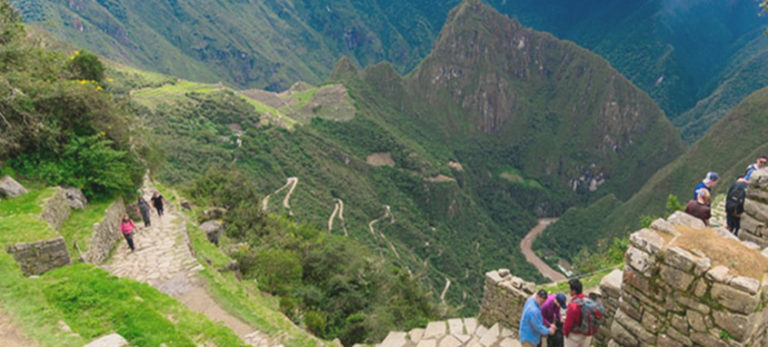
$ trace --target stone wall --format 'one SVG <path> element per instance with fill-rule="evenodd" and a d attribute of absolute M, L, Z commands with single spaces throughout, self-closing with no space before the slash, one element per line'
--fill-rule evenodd
<path fill-rule="evenodd" d="M 49 223 L 54 229 L 59 230 L 64 222 L 69 218 L 71 211 L 70 207 L 68 203 L 66 191 L 58 186 L 55 193 L 49 198 L 45 200 L 40 217 L 43 220 Z"/>
<path fill-rule="evenodd" d="M 65 241 L 62 237 L 58 238 L 30 243 L 18 243 L 7 248 L 8 253 L 12 254 L 25 276 L 38 275 L 53 269 L 70 264 L 70 260 Z"/>
<path fill-rule="evenodd" d="M 619 306 L 610 328 L 611 341 L 607 345 L 636 346 L 640 345 L 675 346 L 687 345 L 722 346 L 767 346 L 766 329 L 768 325 L 768 297 L 768 286 L 762 273 L 758 278 L 738 274 L 746 269 L 736 267 L 737 257 L 749 256 L 758 264 L 768 260 L 765 256 L 768 251 L 763 251 L 761 255 L 754 244 L 740 242 L 724 229 L 704 229 L 701 221 L 679 211 L 667 220 L 660 219 L 653 222 L 649 228 L 640 230 L 630 236 L 630 246 L 625 254 L 626 265 L 624 269 Z M 710 250 L 709 256 L 698 248 L 686 249 L 686 240 L 712 242 Z M 729 264 L 716 264 L 712 259 L 722 259 L 723 251 L 733 255 Z"/>
<path fill-rule="evenodd" d="M 595 341 L 605 343 L 610 339 L 610 328 L 615 314 L 618 309 L 621 294 L 622 278 L 622 271 L 617 269 L 602 278 L 599 286 L 599 290 L 589 293 L 590 297 L 597 300 L 602 303 L 605 309 L 606 315 L 605 319 L 594 338 Z"/>
<path fill-rule="evenodd" d="M 531 282 L 527 282 L 510 274 L 509 270 L 504 269 L 486 273 L 484 293 L 478 318 L 479 322 L 484 325 L 490 327 L 497 323 L 507 327 L 515 331 L 518 329 L 525 301 L 533 295 L 535 291 L 535 284 Z"/>
<path fill-rule="evenodd" d="M 753 242 L 763 247 L 768 247 L 768 170 L 762 169 L 752 174 L 750 184 L 747 190 L 747 196 L 744 206 L 745 212 L 742 216 L 741 223 L 741 230 L 739 234 L 740 239 Z"/>
<path fill-rule="evenodd" d="M 119 240 L 122 236 L 119 229 L 119 224 L 122 217 L 126 210 L 125 206 L 121 199 L 106 208 L 105 215 L 100 222 L 94 224 L 89 247 L 81 256 L 84 262 L 96 264 L 99 264 L 106 260 L 115 242 Z"/>

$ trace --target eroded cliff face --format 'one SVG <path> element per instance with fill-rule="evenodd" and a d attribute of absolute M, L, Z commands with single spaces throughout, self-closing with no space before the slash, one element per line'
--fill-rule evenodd
<path fill-rule="evenodd" d="M 683 148 L 678 134 L 651 99 L 599 57 L 569 42 L 559 40 L 550 35 L 523 28 L 519 22 L 504 16 L 475 0 L 467 0 L 451 12 L 432 52 L 415 71 L 403 78 L 392 78 L 393 69 L 382 66 L 367 69 L 361 73 L 370 84 L 406 113 L 414 116 L 438 131 L 450 142 L 472 139 L 490 139 L 508 147 L 517 156 L 515 165 L 528 177 L 554 176 L 564 186 L 578 192 L 597 192 L 603 184 L 627 188 L 617 194 L 624 199 L 639 187 L 646 177 L 681 153 Z"/>

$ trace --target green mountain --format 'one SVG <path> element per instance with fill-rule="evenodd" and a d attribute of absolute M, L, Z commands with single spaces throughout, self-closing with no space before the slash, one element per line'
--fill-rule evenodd
<path fill-rule="evenodd" d="M 717 171 L 721 177 L 720 184 L 713 190 L 713 194 L 725 194 L 738 175 L 743 174 L 747 166 L 759 156 L 768 153 L 768 143 L 765 138 L 764 131 L 768 125 L 768 112 L 765 107 L 768 103 L 768 89 L 764 88 L 754 93 L 744 100 L 716 124 L 712 127 L 710 131 L 682 155 L 657 172 L 626 202 L 617 201 L 614 197 L 607 197 L 586 208 L 569 210 L 558 223 L 548 228 L 533 246 L 543 253 L 553 253 L 573 261 L 579 249 L 586 248 L 591 251 L 601 251 L 595 247 L 600 239 L 626 236 L 631 231 L 639 228 L 641 216 L 662 216 L 665 212 L 666 201 L 669 194 L 676 195 L 684 205 L 692 196 L 694 186 L 700 182 L 708 171 Z"/>
<path fill-rule="evenodd" d="M 364 1 L 211 1 L 153 3 L 130 1 L 95 1 L 13 0 L 28 22 L 38 23 L 62 40 L 130 65 L 204 82 L 224 82 L 240 86 L 284 90 L 297 80 L 319 83 L 325 80 L 339 56 L 347 55 L 359 66 L 369 66 L 384 61 L 390 62 L 399 73 L 410 71 L 429 53 L 449 12 L 460 0 L 438 2 L 421 0 L 391 1 L 370 0 Z M 693 142 L 742 98 L 765 85 L 761 65 L 768 43 L 762 33 L 768 22 L 757 14 L 761 11 L 756 2 L 701 0 L 685 2 L 649 1 L 618 2 L 603 0 L 580 1 L 488 0 L 489 5 L 529 26 L 574 42 L 601 55 L 619 71 L 651 96 L 682 131 L 686 141 Z"/>
<path fill-rule="evenodd" d="M 400 75 L 387 63 L 359 70 L 348 58 L 338 61 L 329 84 L 318 86 L 299 84 L 280 94 L 257 90 L 235 91 L 221 85 L 194 83 L 123 68 L 114 71 L 114 93 L 130 93 L 145 123 L 154 129 L 150 137 L 165 153 L 166 165 L 159 168 L 158 176 L 177 185 L 195 181 L 214 166 L 229 170 L 242 170 L 260 196 L 269 196 L 268 200 L 249 199 L 249 209 L 283 213 L 367 245 L 426 283 L 434 294 L 467 314 L 476 311 L 486 270 L 505 266 L 526 279 L 543 280 L 533 267 L 524 261 L 519 249 L 520 240 L 541 215 L 558 214 L 573 204 L 585 204 L 609 193 L 628 198 L 653 172 L 682 153 L 682 144 L 675 130 L 654 102 L 595 54 L 546 34 L 529 30 L 477 1 L 466 1 L 451 13 L 433 51 L 409 76 Z M 344 207 L 343 220 L 339 211 L 340 199 Z"/>

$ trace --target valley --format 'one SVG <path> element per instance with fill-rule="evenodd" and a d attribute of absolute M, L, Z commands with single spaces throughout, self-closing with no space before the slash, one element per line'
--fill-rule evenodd
<path fill-rule="evenodd" d="M 458 345 L 516 344 L 521 304 L 538 289 L 568 293 L 567 279 L 579 278 L 590 291 L 599 288 L 611 312 L 600 341 L 709 341 L 718 334 L 744 342 L 765 338 L 727 325 L 722 315 L 752 313 L 722 307 L 733 304 L 721 291 L 740 290 L 757 303 L 761 282 L 706 277 L 683 261 L 695 235 L 710 231 L 681 212 L 693 188 L 709 170 L 720 173 L 712 221 L 722 225 L 725 192 L 746 165 L 767 152 L 768 84 L 763 69 L 768 47 L 757 4 L 700 0 L 685 4 L 590 1 L 586 3 L 478 0 L 384 2 L 378 0 L 169 2 L 0 0 L 0 247 L 0 344 L 79 346 L 114 333 L 136 346 L 183 345 L 323 346 L 379 343 L 413 347 L 420 342 Z M 704 332 L 695 324 L 669 338 L 633 309 L 662 305 L 675 290 L 691 292 L 708 307 Z M 119 214 L 130 213 L 139 226 L 135 195 L 157 190 L 168 196 L 167 215 L 137 229 L 134 253 L 119 236 Z M 718 226 L 710 229 L 737 249 L 750 248 L 750 261 L 763 259 L 762 177 L 750 189 L 748 232 L 741 242 Z M 652 319 L 669 322 L 693 302 L 673 297 L 681 304 Z M 26 249 L 51 248 L 29 258 Z M 723 258 L 707 247 L 708 259 Z"/>

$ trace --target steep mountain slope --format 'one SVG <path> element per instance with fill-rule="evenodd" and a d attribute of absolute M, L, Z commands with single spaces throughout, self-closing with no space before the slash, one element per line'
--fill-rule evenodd
<path fill-rule="evenodd" d="M 484 141 L 510 156 L 497 163 L 519 168 L 524 176 L 538 179 L 548 187 L 567 187 L 576 192 L 593 192 L 606 183 L 597 195 L 609 191 L 628 198 L 643 182 L 638 177 L 649 176 L 664 162 L 671 160 L 681 152 L 681 145 L 675 132 L 653 101 L 597 56 L 570 43 L 560 41 L 547 34 L 531 31 L 477 1 L 466 1 L 451 13 L 433 51 L 412 74 L 400 81 L 384 66 L 365 71 L 363 78 L 405 111 L 436 128 L 449 148 L 452 142 Z"/>
<path fill-rule="evenodd" d="M 683 151 L 679 137 L 652 100 L 595 55 L 545 34 L 529 30 L 477 1 L 468 1 L 452 12 L 433 53 L 411 74 L 403 78 L 387 63 L 358 71 L 350 60 L 342 59 L 335 68 L 332 83 L 344 86 L 354 108 L 353 117 L 326 117 L 317 99 L 324 97 L 322 91 L 342 87 L 298 85 L 287 93 L 275 94 L 252 90 L 237 93 L 220 85 L 203 85 L 131 72 L 115 73 L 117 93 L 131 93 L 147 123 L 154 128 L 152 139 L 165 150 L 167 164 L 158 171 L 164 179 L 176 183 L 193 181 L 213 165 L 233 165 L 244 171 L 263 197 L 270 193 L 270 199 L 244 202 L 270 212 L 289 213 L 293 218 L 326 228 L 340 199 L 344 205 L 344 223 L 334 223 L 328 232 L 346 235 L 372 247 L 415 276 L 422 276 L 436 294 L 450 281 L 445 300 L 468 314 L 476 310 L 484 272 L 491 268 L 506 267 L 528 279 L 543 280 L 519 252 L 519 241 L 540 215 L 561 213 L 566 207 L 591 201 L 611 192 L 626 197 L 653 171 Z M 287 112 L 291 103 L 306 111 L 301 114 Z"/>
<path fill-rule="evenodd" d="M 314 83 L 324 80 L 338 57 L 343 54 L 350 55 L 365 66 L 385 59 L 404 67 L 411 66 L 428 51 L 434 33 L 418 15 L 384 2 L 380 5 L 371 1 L 362 2 L 346 0 L 323 3 L 302 0 L 288 1 L 206 1 L 176 2 L 52 0 L 13 0 L 14 5 L 21 10 L 26 21 L 39 23 L 61 40 L 92 50 L 107 57 L 142 68 L 206 82 L 222 81 L 243 86 L 283 90 L 297 80 L 305 80 Z"/>
<path fill-rule="evenodd" d="M 79 0 L 13 0 L 14 4 L 22 10 L 27 21 L 40 23 L 59 38 L 126 63 L 199 81 L 216 82 L 220 80 L 237 85 L 282 90 L 301 79 L 314 83 L 324 81 L 337 57 L 348 55 L 361 67 L 388 60 L 401 73 L 412 69 L 430 50 L 449 10 L 458 4 L 459 0 L 439 2 L 422 0 L 390 1 L 375 0 L 357 1 L 342 0 L 324 1 L 295 0 L 282 2 L 230 1 L 179 3 L 153 3 L 129 1 L 92 2 Z M 694 0 L 683 3 L 654 0 L 619 2 L 603 0 L 574 1 L 488 0 L 491 6 L 538 30 L 548 31 L 598 53 L 654 99 L 683 132 L 686 140 L 692 142 L 742 98 L 765 85 L 759 66 L 768 44 L 762 33 L 768 21 L 756 15 L 761 11 L 755 1 Z"/>
<path fill-rule="evenodd" d="M 621 237 L 640 226 L 640 217 L 645 215 L 658 216 L 663 214 L 668 194 L 675 194 L 683 204 L 692 197 L 694 187 L 708 171 L 716 171 L 721 175 L 721 183 L 712 191 L 716 194 L 724 194 L 734 181 L 757 156 L 768 153 L 768 142 L 765 138 L 765 130 L 768 124 L 768 89 L 761 89 L 751 95 L 737 106 L 684 154 L 654 174 L 642 188 L 630 199 L 624 203 L 603 201 L 585 209 L 568 213 L 556 224 L 545 231 L 544 236 L 537 240 L 536 247 L 543 250 L 548 249 L 559 255 L 571 259 L 583 246 L 593 250 L 600 238 Z M 568 236 L 577 234 L 578 237 Z"/>

